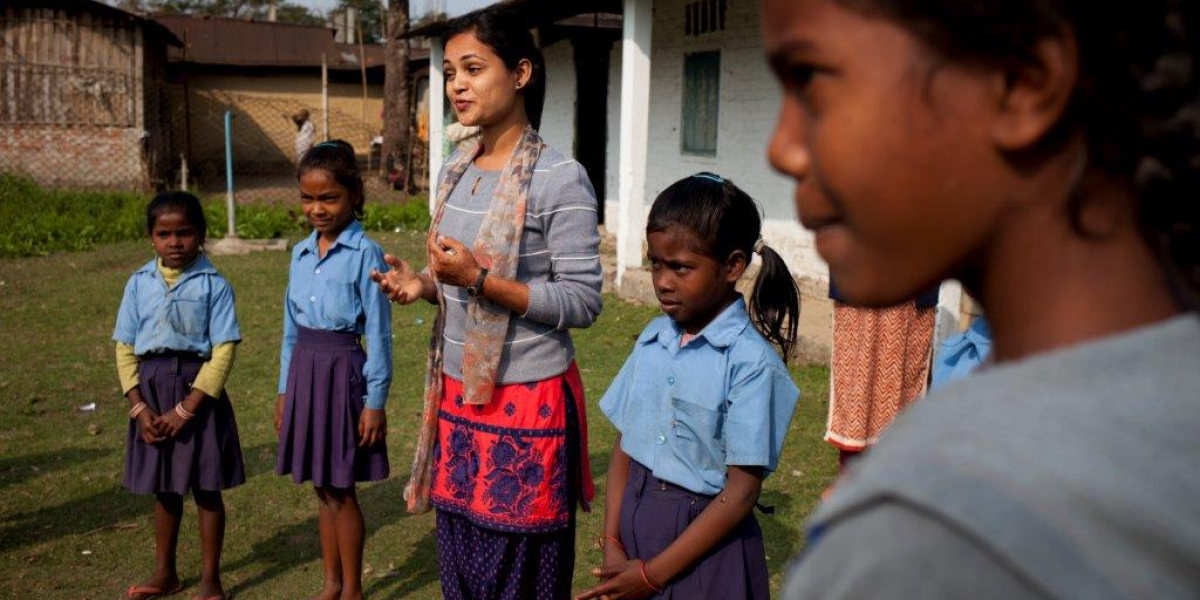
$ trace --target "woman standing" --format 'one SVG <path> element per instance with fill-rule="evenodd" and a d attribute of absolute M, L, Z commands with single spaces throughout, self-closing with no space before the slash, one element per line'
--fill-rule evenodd
<path fill-rule="evenodd" d="M 462 125 L 481 127 L 481 138 L 452 155 L 439 177 L 437 207 L 428 238 L 428 272 L 415 273 L 406 262 L 388 256 L 391 272 L 375 276 L 382 290 L 402 305 L 421 299 L 439 304 L 430 347 L 424 417 L 411 479 L 405 493 L 410 512 L 437 508 L 437 530 L 443 594 L 448 599 L 569 598 L 574 562 L 574 511 L 577 501 L 586 506 L 593 493 L 587 458 L 583 389 L 568 328 L 590 326 L 601 311 L 601 275 L 595 194 L 581 165 L 544 145 L 537 132 L 545 90 L 544 60 L 526 27 L 506 13 L 488 10 L 454 22 L 443 37 L 445 90 Z"/>

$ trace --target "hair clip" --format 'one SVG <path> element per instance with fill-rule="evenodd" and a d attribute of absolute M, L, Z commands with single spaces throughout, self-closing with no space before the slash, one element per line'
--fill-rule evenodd
<path fill-rule="evenodd" d="M 337 148 L 341 147 L 339 143 L 334 142 L 330 142 L 322 142 L 315 145 L 315 147 L 328 147 Z"/>
<path fill-rule="evenodd" d="M 710 173 L 705 172 L 695 174 L 691 177 L 707 179 L 715 182 L 723 184 L 726 180 L 718 175 Z"/>

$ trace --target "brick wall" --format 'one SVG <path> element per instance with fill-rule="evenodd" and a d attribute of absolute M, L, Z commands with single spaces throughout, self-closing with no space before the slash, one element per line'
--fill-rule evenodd
<path fill-rule="evenodd" d="M 795 220 L 792 196 L 794 186 L 792 181 L 773 172 L 766 158 L 766 147 L 778 113 L 780 98 L 779 90 L 764 59 L 756 2 L 729 2 L 725 30 L 695 36 L 685 35 L 685 8 L 690 0 L 655 0 L 652 38 L 649 131 L 650 148 L 648 154 L 654 157 L 654 168 L 647 170 L 646 197 L 648 203 L 675 180 L 698 171 L 709 170 L 729 177 L 761 204 L 768 222 L 763 237 L 784 256 L 796 276 L 817 283 L 827 283 L 827 269 L 813 248 L 811 235 L 802 229 Z M 686 54 L 703 51 L 720 51 L 721 76 L 720 83 L 718 144 L 716 157 L 686 155 L 682 152 L 680 135 L 684 60 Z"/>
<path fill-rule="evenodd" d="M 141 155 L 142 131 L 132 128 L 39 126 L 35 125 L 5 125 L 0 131 L 0 169 L 14 171 L 28 175 L 43 185 L 137 190 L 142 188 L 144 175 Z"/>

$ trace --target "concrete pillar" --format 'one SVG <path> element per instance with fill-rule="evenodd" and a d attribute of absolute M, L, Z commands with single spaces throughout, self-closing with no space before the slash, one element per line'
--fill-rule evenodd
<path fill-rule="evenodd" d="M 642 256 L 642 241 L 644 229 L 646 162 L 648 143 L 648 127 L 652 17 L 653 0 L 624 0 L 623 19 L 620 128 L 619 139 L 619 201 L 616 284 L 620 288 L 627 270 L 640 268 Z"/>

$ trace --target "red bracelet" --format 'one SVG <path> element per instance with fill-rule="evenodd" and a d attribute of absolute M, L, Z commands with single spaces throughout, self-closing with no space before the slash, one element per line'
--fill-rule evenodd
<path fill-rule="evenodd" d="M 657 594 L 661 594 L 665 589 L 657 585 L 650 579 L 646 570 L 647 561 L 642 560 L 640 566 L 641 575 L 645 584 L 653 591 Z"/>
<path fill-rule="evenodd" d="M 622 542 L 617 538 L 609 535 L 604 535 L 604 539 L 613 541 L 622 552 L 626 551 L 624 546 Z"/>

